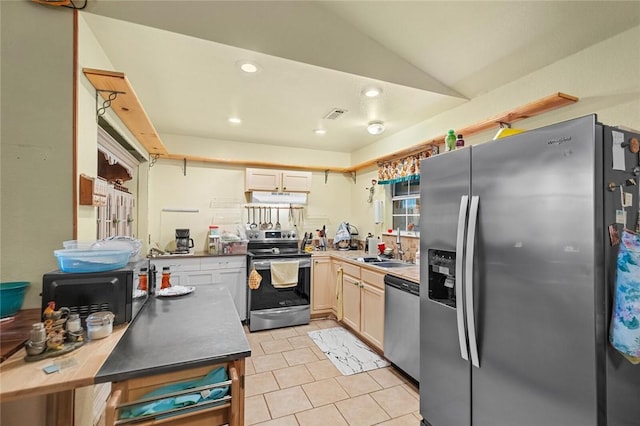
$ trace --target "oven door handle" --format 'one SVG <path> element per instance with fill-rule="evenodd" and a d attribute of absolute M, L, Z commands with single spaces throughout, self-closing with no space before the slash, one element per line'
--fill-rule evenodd
<path fill-rule="evenodd" d="M 257 270 L 266 270 L 270 269 L 270 266 L 271 262 L 267 261 L 254 261 L 252 264 L 253 267 Z"/>
<path fill-rule="evenodd" d="M 253 268 L 254 266 L 256 270 L 269 270 L 272 262 L 275 262 L 271 260 L 260 261 L 258 260 L 254 260 L 251 265 Z M 309 268 L 311 265 L 311 261 L 308 259 L 304 259 L 299 262 L 299 268 Z M 281 261 L 291 260 L 292 259 L 287 259 L 283 258 Z M 279 261 L 274 261 L 277 262 Z"/>

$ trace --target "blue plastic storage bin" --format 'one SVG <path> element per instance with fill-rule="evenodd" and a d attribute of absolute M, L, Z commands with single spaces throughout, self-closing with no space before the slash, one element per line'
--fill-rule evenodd
<path fill-rule="evenodd" d="M 132 250 L 89 249 L 60 249 L 53 252 L 57 258 L 60 270 L 64 272 L 78 272 L 83 273 L 108 271 L 118 269 L 124 267 L 128 262 Z"/>

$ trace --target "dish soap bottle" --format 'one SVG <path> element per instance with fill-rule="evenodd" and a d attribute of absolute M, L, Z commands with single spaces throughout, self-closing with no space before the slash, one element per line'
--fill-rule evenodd
<path fill-rule="evenodd" d="M 451 151 L 455 150 L 456 146 L 456 136 L 454 130 L 449 130 L 448 133 L 445 138 L 445 144 L 446 146 L 445 151 Z"/>

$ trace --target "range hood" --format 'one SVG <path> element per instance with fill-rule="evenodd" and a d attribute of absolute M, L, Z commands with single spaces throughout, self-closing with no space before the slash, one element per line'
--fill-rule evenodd
<path fill-rule="evenodd" d="M 307 193 L 285 192 L 271 192 L 253 191 L 251 194 L 251 202 L 254 203 L 285 204 L 307 204 Z"/>

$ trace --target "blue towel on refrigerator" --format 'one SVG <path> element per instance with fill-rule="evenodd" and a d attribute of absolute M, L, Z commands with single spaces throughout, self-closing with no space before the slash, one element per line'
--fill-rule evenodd
<path fill-rule="evenodd" d="M 636 364 L 640 363 L 640 235 L 624 230 L 622 236 L 617 261 L 617 270 L 612 317 L 610 332 L 610 341 L 613 346 L 632 363 Z"/>

